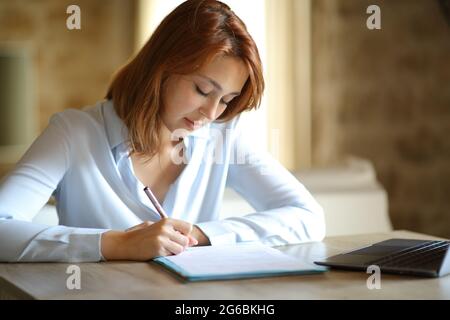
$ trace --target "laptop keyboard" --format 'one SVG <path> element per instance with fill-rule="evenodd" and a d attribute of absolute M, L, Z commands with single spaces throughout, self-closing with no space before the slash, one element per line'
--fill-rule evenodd
<path fill-rule="evenodd" d="M 381 268 L 388 268 L 393 269 L 397 268 L 420 269 L 435 269 L 439 267 L 443 257 L 448 249 L 450 242 L 448 241 L 430 241 L 420 245 L 400 251 L 373 261 L 369 262 L 368 265 L 377 265 Z"/>

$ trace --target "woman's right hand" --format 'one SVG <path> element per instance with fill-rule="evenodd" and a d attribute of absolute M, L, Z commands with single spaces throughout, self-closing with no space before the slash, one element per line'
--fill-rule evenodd
<path fill-rule="evenodd" d="M 189 246 L 197 245 L 197 240 L 190 235 L 192 231 L 193 227 L 191 223 L 176 219 L 166 218 L 156 222 L 146 221 L 124 231 L 108 231 L 102 234 L 101 245 L 102 256 L 107 260 L 123 260 L 146 261 L 159 256 L 165 256 L 175 254 L 179 254 Z"/>

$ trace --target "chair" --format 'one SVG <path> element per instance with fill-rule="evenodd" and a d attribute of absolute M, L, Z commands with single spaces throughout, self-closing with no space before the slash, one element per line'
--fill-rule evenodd
<path fill-rule="evenodd" d="M 392 231 L 392 227 L 388 212 L 388 199 L 387 194 L 383 187 L 378 183 L 373 165 L 367 160 L 353 157 L 349 157 L 343 164 L 332 167 L 318 168 L 300 171 L 293 173 L 307 188 L 324 209 L 326 222 L 326 236 L 346 235 L 367 233 L 386 232 Z M 222 218 L 234 215 L 243 215 L 255 211 L 252 207 L 234 191 L 226 188 L 221 213 Z"/>

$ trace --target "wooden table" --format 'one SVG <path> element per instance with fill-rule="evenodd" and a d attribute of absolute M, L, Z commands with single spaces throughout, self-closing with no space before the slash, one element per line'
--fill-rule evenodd
<path fill-rule="evenodd" d="M 381 289 L 368 290 L 366 282 L 370 274 L 362 272 L 332 270 L 322 274 L 278 277 L 254 279 L 184 283 L 162 267 L 154 263 L 120 262 L 106 262 L 102 263 L 78 263 L 81 271 L 81 289 L 69 290 L 66 285 L 67 278 L 71 275 L 65 272 L 70 264 L 62 263 L 26 263 L 16 264 L 0 263 L 0 298 L 27 299 L 176 299 L 344 299 L 450 299 L 450 276 L 435 279 L 406 276 L 381 275 Z M 290 255 L 309 261 L 313 261 L 375 242 L 395 237 L 417 239 L 436 239 L 438 238 L 408 231 L 396 231 L 388 233 L 330 237 L 321 242 L 284 246 L 276 248 Z"/>

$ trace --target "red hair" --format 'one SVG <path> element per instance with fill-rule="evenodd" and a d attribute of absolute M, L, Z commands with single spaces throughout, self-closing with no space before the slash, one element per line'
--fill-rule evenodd
<path fill-rule="evenodd" d="M 148 41 L 133 59 L 118 71 L 109 87 L 106 98 L 112 99 L 117 114 L 124 122 L 128 129 L 131 152 L 151 157 L 157 152 L 160 144 L 159 133 L 161 124 L 160 111 L 162 104 L 162 89 L 167 78 L 174 74 L 190 74 L 219 55 L 233 56 L 241 59 L 248 69 L 249 76 L 242 89 L 240 95 L 236 97 L 229 103 L 227 109 L 219 116 L 218 121 L 227 121 L 243 111 L 257 108 L 260 104 L 264 88 L 264 82 L 260 57 L 255 43 L 241 19 L 224 3 L 212 0 L 188 0 L 177 7 L 161 22 Z"/>

